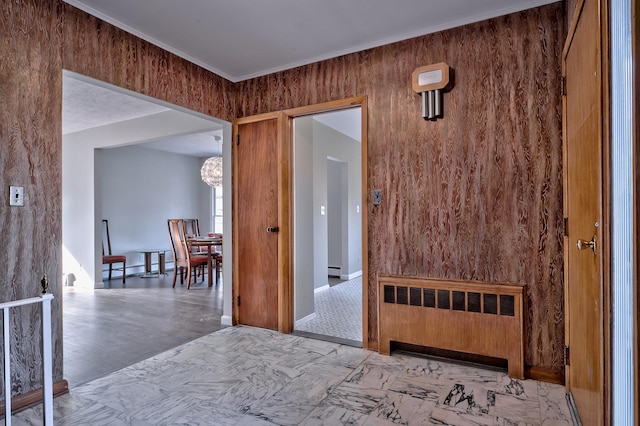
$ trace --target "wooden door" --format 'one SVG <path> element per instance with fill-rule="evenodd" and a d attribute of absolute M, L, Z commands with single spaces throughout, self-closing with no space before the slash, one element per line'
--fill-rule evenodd
<path fill-rule="evenodd" d="M 567 227 L 565 241 L 565 302 L 566 342 L 569 353 L 566 374 L 567 391 L 571 394 L 583 424 L 604 425 L 604 302 L 603 279 L 603 222 L 602 218 L 603 194 L 603 109 L 602 104 L 603 94 L 601 26 L 598 0 L 586 0 L 577 6 L 575 21 L 570 30 L 563 56 L 563 71 L 565 78 L 564 117 L 564 149 L 565 197 L 564 204 Z"/>
<path fill-rule="evenodd" d="M 234 285 L 234 298 L 237 321 L 242 324 L 271 329 L 278 329 L 278 201 L 279 197 L 278 182 L 278 117 L 269 115 L 266 119 L 238 121 L 234 124 L 234 207 L 234 274 L 237 285 Z"/>

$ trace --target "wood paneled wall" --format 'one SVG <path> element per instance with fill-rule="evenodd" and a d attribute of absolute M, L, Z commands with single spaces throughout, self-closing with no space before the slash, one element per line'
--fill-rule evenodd
<path fill-rule="evenodd" d="M 183 59 L 64 3 L 62 18 L 64 40 L 62 64 L 63 68 L 87 76 L 208 115 L 229 121 L 233 119 L 233 83 Z"/>
<path fill-rule="evenodd" d="M 60 9 L 55 2 L 40 2 L 36 0 L 27 2 L 16 1 L 4 2 L 0 11 L 0 171 L 2 185 L 0 210 L 0 302 L 39 296 L 41 292 L 40 280 L 44 272 L 48 275 L 54 299 L 52 305 L 55 362 L 54 367 L 55 380 L 62 380 L 61 262 L 61 103 L 62 90 L 61 59 L 62 35 L 58 17 Z M 15 378 L 14 394 L 21 394 L 31 390 L 34 383 L 42 383 L 40 345 L 40 307 L 25 307 L 13 310 L 11 321 L 11 346 L 16 349 L 12 356 L 12 374 Z M 10 207 L 6 198 L 10 185 L 25 186 L 25 207 Z M 4 383 L 1 393 L 4 400 Z"/>
<path fill-rule="evenodd" d="M 237 83 L 237 116 L 245 116 L 361 95 L 368 96 L 368 192 L 375 188 L 383 190 L 383 204 L 375 207 L 369 201 L 369 338 L 376 341 L 376 293 L 375 278 L 378 273 L 454 279 L 527 284 L 527 339 L 525 364 L 541 368 L 561 371 L 564 340 L 563 310 L 561 96 L 560 92 L 561 54 L 565 36 L 563 2 L 389 45 Z M 411 90 L 410 76 L 416 67 L 446 61 L 455 71 L 455 87 L 444 96 L 444 118 L 435 122 L 421 119 L 420 97 Z"/>
<path fill-rule="evenodd" d="M 47 272 L 55 299 L 53 305 L 54 381 L 63 380 L 62 343 L 62 247 L 61 226 L 62 70 L 67 69 L 202 113 L 228 120 L 233 119 L 233 84 L 228 81 L 93 17 L 59 0 L 16 0 L 3 2 L 0 12 L 0 172 L 2 178 L 2 194 L 8 194 L 8 185 L 25 186 L 25 207 L 9 207 L 5 199 L 0 204 L 0 302 L 37 296 L 40 292 L 40 278 Z M 15 382 L 13 393 L 24 394 L 41 386 L 40 360 L 39 309 L 21 308 L 12 320 L 12 347 L 16 350 L 11 371 Z"/>

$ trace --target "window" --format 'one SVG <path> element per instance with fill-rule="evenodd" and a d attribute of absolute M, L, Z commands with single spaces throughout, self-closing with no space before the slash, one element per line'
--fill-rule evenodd
<path fill-rule="evenodd" d="M 212 221 L 211 228 L 213 232 L 223 234 L 223 187 L 212 187 L 212 210 Z"/>

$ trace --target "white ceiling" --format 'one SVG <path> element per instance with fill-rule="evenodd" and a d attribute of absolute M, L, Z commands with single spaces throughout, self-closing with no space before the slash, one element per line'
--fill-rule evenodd
<path fill-rule="evenodd" d="M 273 0 L 192 0 L 186 1 L 164 0 L 66 0 L 64 1 L 234 82 L 426 34 L 558 1 L 554 0 Z"/>
<path fill-rule="evenodd" d="M 438 31 L 558 1 L 554 0 L 253 0 L 134 0 L 63 0 L 68 3 L 234 82 Z M 168 107 L 82 80 L 64 76 L 63 135 L 165 111 Z M 201 157 L 216 155 L 220 145 L 211 143 L 212 137 L 221 134 L 221 130 L 211 133 L 187 136 L 183 138 L 146 143 L 142 146 Z M 359 134 L 359 124 L 344 127 L 347 121 L 327 116 L 324 123 L 348 135 Z"/>
<path fill-rule="evenodd" d="M 94 84 L 86 78 L 77 76 L 72 73 L 65 72 L 63 76 L 63 92 L 62 131 L 63 135 L 89 130 L 98 127 L 140 118 L 170 110 L 169 106 L 153 102 L 135 94 L 128 94 L 122 89 L 117 90 L 104 83 Z M 137 146 L 197 157 L 206 157 L 222 154 L 222 148 L 218 140 L 222 138 L 222 126 L 212 122 L 211 126 L 214 130 L 202 133 L 190 134 L 136 144 Z"/>
<path fill-rule="evenodd" d="M 73 133 L 104 125 L 111 124 L 126 120 L 138 118 L 168 110 L 169 108 L 132 96 L 71 77 L 65 73 L 63 80 L 63 134 Z"/>

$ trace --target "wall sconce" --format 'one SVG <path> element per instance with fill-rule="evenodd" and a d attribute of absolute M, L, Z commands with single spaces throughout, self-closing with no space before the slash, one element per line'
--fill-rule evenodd
<path fill-rule="evenodd" d="M 425 120 L 435 120 L 443 116 L 443 91 L 449 91 L 453 86 L 453 82 L 451 77 L 453 77 L 453 72 L 447 64 L 443 63 L 439 63 L 417 68 L 412 75 L 412 86 L 414 91 L 421 94 L 422 100 L 422 115 Z"/>

